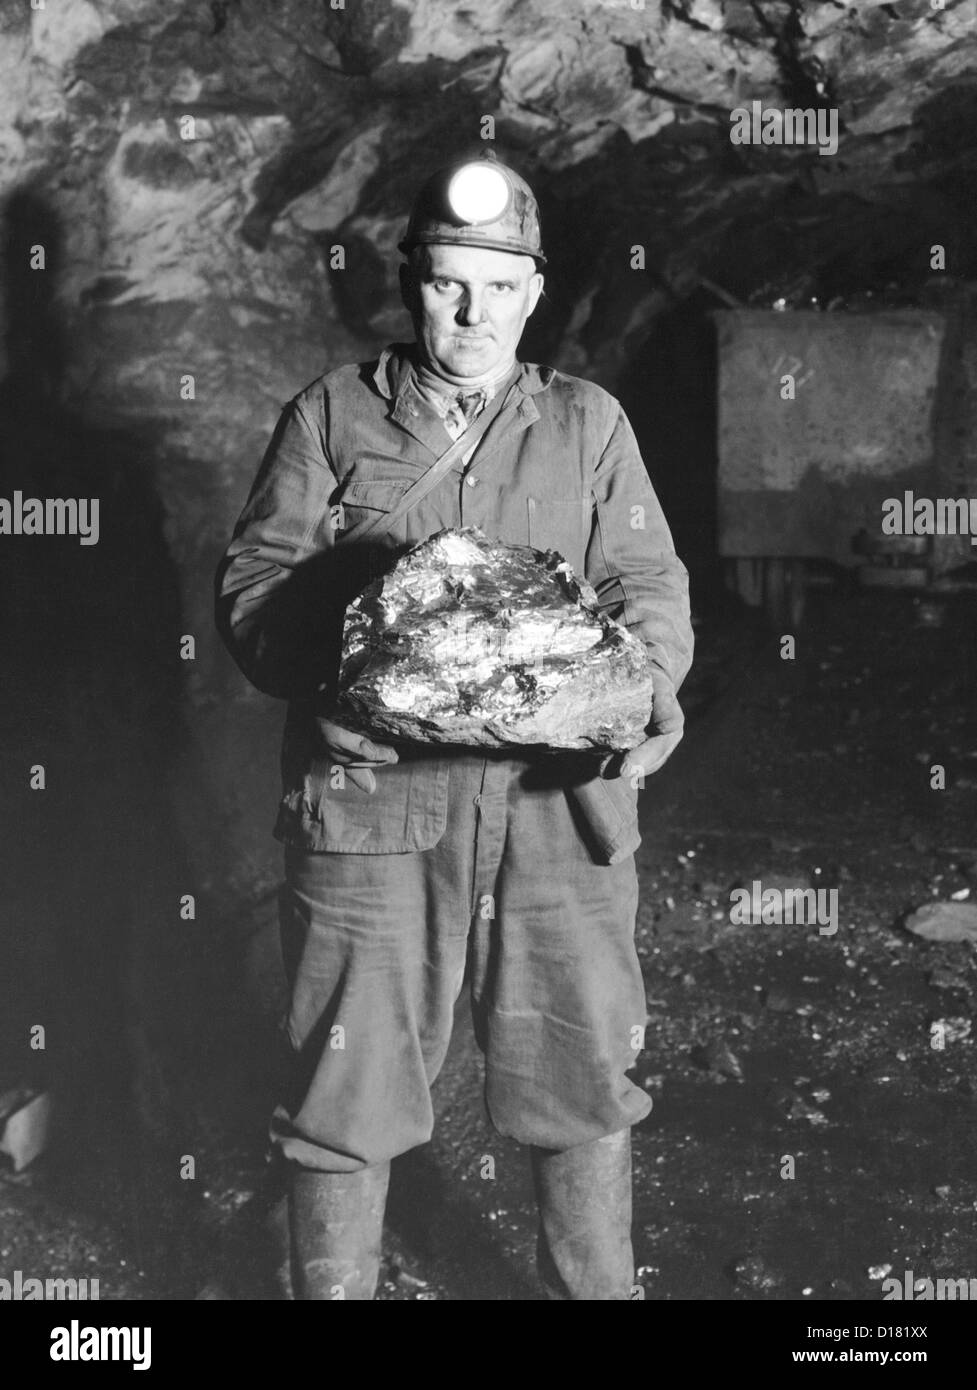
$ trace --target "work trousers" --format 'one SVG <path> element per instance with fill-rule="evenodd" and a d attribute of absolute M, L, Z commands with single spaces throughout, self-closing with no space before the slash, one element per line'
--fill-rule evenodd
<path fill-rule="evenodd" d="M 652 1102 L 625 1074 L 636 1058 L 646 1019 L 645 992 L 634 944 L 638 881 L 632 853 L 613 865 L 596 862 L 564 790 L 536 778 L 526 761 L 465 753 L 450 760 L 446 829 L 437 844 L 423 851 L 394 854 L 312 852 L 286 845 L 281 944 L 292 996 L 285 1026 L 291 1055 L 289 1084 L 272 1120 L 272 1138 L 288 1160 L 323 1172 L 348 1172 L 389 1160 L 428 1140 L 434 1127 L 430 1088 L 445 1059 L 456 1004 L 468 964 L 475 1037 L 485 1057 L 485 1101 L 490 1121 L 501 1134 L 550 1150 L 562 1150 L 618 1132 L 647 1116 Z"/>

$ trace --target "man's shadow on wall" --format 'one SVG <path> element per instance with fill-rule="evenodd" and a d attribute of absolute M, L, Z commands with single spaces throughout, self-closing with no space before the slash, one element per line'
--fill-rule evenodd
<path fill-rule="evenodd" d="M 233 989 L 199 940 L 199 925 L 180 917 L 181 896 L 194 890 L 173 809 L 174 772 L 186 747 L 180 655 L 181 607 L 176 573 L 165 542 L 163 508 L 154 486 L 154 444 L 150 434 L 94 425 L 64 403 L 71 346 L 57 296 L 63 240 L 58 217 L 42 195 L 22 188 L 2 208 L 2 286 L 6 320 L 6 374 L 0 385 L 0 497 L 99 499 L 97 544 L 81 544 L 79 535 L 0 535 L 0 737 L 3 870 L 0 874 L 0 1092 L 23 1085 L 52 1091 L 54 1122 L 48 1152 L 30 1171 L 35 1189 L 65 1219 L 104 1218 L 133 1263 L 149 1267 L 155 1288 L 187 1294 L 207 1240 L 199 1180 L 189 1181 L 187 1159 L 206 1160 L 194 1088 L 214 1028 L 213 999 Z M 43 1026 L 43 1050 L 30 1045 L 34 1026 Z M 103 1271 L 102 1295 L 112 1297 L 111 1272 Z"/>

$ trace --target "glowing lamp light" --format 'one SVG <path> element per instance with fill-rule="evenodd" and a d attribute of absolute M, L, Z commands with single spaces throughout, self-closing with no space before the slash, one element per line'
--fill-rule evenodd
<path fill-rule="evenodd" d="M 447 192 L 448 205 L 459 221 L 469 224 L 494 222 L 502 216 L 509 204 L 510 198 L 510 188 L 507 180 L 500 170 L 486 162 L 466 165 L 457 171 L 450 180 Z"/>

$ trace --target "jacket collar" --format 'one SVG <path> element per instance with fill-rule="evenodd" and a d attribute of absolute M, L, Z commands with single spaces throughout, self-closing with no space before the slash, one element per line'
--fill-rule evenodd
<path fill-rule="evenodd" d="M 410 367 L 414 344 L 396 343 L 385 348 L 381 354 L 372 377 L 379 392 L 385 399 L 399 403 L 411 380 Z M 557 372 L 551 367 L 525 362 L 520 364 L 521 373 L 516 382 L 518 388 L 525 396 L 532 396 L 548 389 Z"/>

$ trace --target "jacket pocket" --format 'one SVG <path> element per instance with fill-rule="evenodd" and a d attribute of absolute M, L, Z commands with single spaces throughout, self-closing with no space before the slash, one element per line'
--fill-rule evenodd
<path fill-rule="evenodd" d="M 390 513 L 398 504 L 408 485 L 407 481 L 371 481 L 348 482 L 339 499 L 340 512 L 339 527 L 344 541 L 356 540 L 358 530 L 373 522 L 378 515 Z M 403 530 L 406 523 L 402 520 L 395 529 Z"/>
<path fill-rule="evenodd" d="M 447 824 L 448 762 L 435 758 L 412 759 L 407 756 L 402 762 L 374 767 L 376 790 L 371 794 L 356 786 L 340 765 L 318 757 L 310 763 L 299 787 L 285 794 L 284 808 L 300 820 L 306 847 L 337 853 L 377 854 L 404 853 L 431 848 L 441 839 Z"/>
<path fill-rule="evenodd" d="M 531 497 L 527 498 L 529 544 L 539 550 L 555 550 L 567 560 L 578 576 L 583 576 L 586 548 L 590 533 L 591 509 L 590 498 L 555 499 Z"/>
<path fill-rule="evenodd" d="M 637 789 L 625 778 L 606 779 L 598 776 L 589 780 L 570 785 L 566 793 L 577 809 L 582 820 L 586 839 L 593 855 L 600 863 L 615 864 L 636 851 L 641 843 L 637 807 Z"/>

